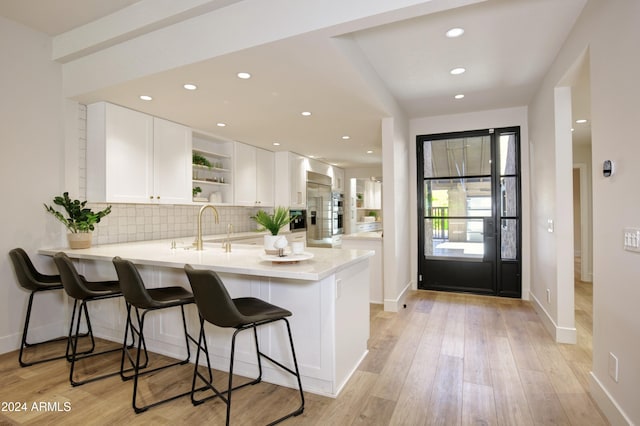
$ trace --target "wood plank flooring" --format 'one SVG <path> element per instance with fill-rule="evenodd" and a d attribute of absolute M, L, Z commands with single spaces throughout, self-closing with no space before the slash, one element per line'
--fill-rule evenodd
<path fill-rule="evenodd" d="M 296 425 L 607 425 L 606 421 L 588 394 L 588 375 L 591 364 L 591 284 L 578 282 L 576 286 L 576 319 L 579 341 L 577 345 L 556 344 L 547 333 L 530 304 L 524 301 L 450 293 L 415 291 L 408 296 L 407 308 L 398 313 L 383 312 L 379 305 L 372 305 L 370 352 L 339 397 L 333 399 L 306 393 L 305 413 L 282 424 Z M 0 355 L 1 402 L 26 402 L 28 406 L 25 412 L 0 412 L 0 425 L 63 424 L 67 425 L 144 424 L 224 424 L 225 406 L 214 399 L 195 408 L 186 397 L 135 415 L 131 407 L 131 382 L 124 383 L 115 377 L 73 388 L 68 383 L 68 365 L 64 360 L 23 368 L 18 367 L 17 352 Z M 263 383 L 235 392 L 232 411 L 232 425 L 261 425 L 296 407 L 296 391 Z M 147 376 L 141 381 L 140 390 L 146 397 L 156 397 L 190 388 L 192 365 Z M 82 368 L 82 374 L 116 365 L 116 358 Z M 58 411 L 51 403 L 48 410 L 32 410 L 33 402 L 60 403 Z M 218 373 L 216 380 L 223 388 L 226 378 L 225 373 Z M 64 411 L 66 401 L 70 410 Z"/>

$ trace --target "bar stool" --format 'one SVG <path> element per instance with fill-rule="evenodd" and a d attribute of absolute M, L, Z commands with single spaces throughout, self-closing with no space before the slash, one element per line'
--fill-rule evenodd
<path fill-rule="evenodd" d="M 226 404 L 226 425 L 229 425 L 232 392 L 243 387 L 256 384 L 261 381 L 262 371 L 261 357 L 265 359 L 296 377 L 301 401 L 300 406 L 291 412 L 275 420 L 271 424 L 276 424 L 288 418 L 302 414 L 304 407 L 304 398 L 299 370 L 296 359 L 293 340 L 289 323 L 286 318 L 293 314 L 289 311 L 256 298 L 248 297 L 232 299 L 216 272 L 209 270 L 196 270 L 190 265 L 185 265 L 185 270 L 190 282 L 200 316 L 200 331 L 192 387 L 191 398 L 194 405 L 200 404 L 207 400 L 218 397 Z M 215 388 L 212 382 L 198 372 L 198 365 L 200 353 L 205 353 L 209 375 L 211 375 L 211 368 L 204 327 L 205 321 L 223 328 L 235 328 L 232 339 L 231 347 L 228 386 L 226 391 L 221 391 Z M 281 320 L 285 322 L 288 333 L 294 367 L 294 371 L 260 351 L 257 333 L 257 327 Z M 236 337 L 242 330 L 253 329 L 259 372 L 258 377 L 252 381 L 233 388 L 233 368 Z M 205 384 L 205 388 L 211 390 L 214 394 L 199 400 L 195 398 L 196 381 L 199 377 Z"/>
<path fill-rule="evenodd" d="M 19 283 L 21 287 L 30 292 L 28 304 L 21 341 L 21 345 L 19 355 L 19 364 L 23 367 L 64 358 L 68 356 L 69 345 L 67 336 L 60 337 L 34 343 L 28 343 L 27 338 L 29 323 L 35 294 L 47 291 L 62 290 L 63 286 L 60 279 L 60 275 L 46 275 L 37 271 L 27 254 L 21 247 L 10 250 L 9 254 Z M 27 362 L 23 359 L 24 353 L 24 349 L 63 340 L 67 340 L 67 347 L 65 355 L 42 358 L 35 361 Z M 89 335 L 89 333 L 85 333 L 80 336 L 83 337 Z M 93 335 L 90 336 L 93 343 Z M 88 352 L 93 350 L 93 346 Z M 88 319 L 88 312 L 86 316 Z"/>
<path fill-rule="evenodd" d="M 191 355 L 189 342 L 198 343 L 188 332 L 184 308 L 185 305 L 194 303 L 193 294 L 184 288 L 177 286 L 147 289 L 135 265 L 130 261 L 116 256 L 113 261 L 119 280 L 121 289 L 128 304 L 127 324 L 126 333 L 131 329 L 134 338 L 138 343 L 135 361 L 124 344 L 121 362 L 121 377 L 125 380 L 133 378 L 133 388 L 132 405 L 135 412 L 139 413 L 158 405 L 190 394 L 191 390 L 139 407 L 137 401 L 138 380 L 141 375 L 147 374 L 174 366 L 188 363 Z M 173 307 L 180 307 L 184 331 L 187 354 L 185 359 L 140 372 L 140 369 L 146 367 L 147 359 L 142 366 L 140 362 L 141 353 L 146 351 L 146 345 L 144 337 L 144 324 L 147 313 Z M 133 375 L 129 376 L 124 375 L 125 355 L 132 367 Z M 135 308 L 135 325 L 132 313 L 132 308 Z M 125 342 L 128 337 L 125 333 Z"/>
<path fill-rule="evenodd" d="M 53 259 L 60 273 L 61 281 L 66 293 L 74 300 L 74 306 L 70 322 L 69 335 L 69 343 L 71 350 L 69 358 L 71 364 L 69 377 L 72 387 L 120 374 L 120 370 L 81 380 L 74 380 L 74 373 L 76 362 L 88 358 L 123 350 L 121 346 L 113 349 L 108 349 L 98 352 L 86 353 L 78 352 L 78 342 L 81 320 L 84 312 L 89 332 L 92 336 L 91 322 L 88 315 L 87 302 L 103 300 L 122 296 L 118 281 L 104 281 L 94 282 L 88 281 L 81 275 L 77 271 L 70 258 L 63 252 L 54 254 Z"/>

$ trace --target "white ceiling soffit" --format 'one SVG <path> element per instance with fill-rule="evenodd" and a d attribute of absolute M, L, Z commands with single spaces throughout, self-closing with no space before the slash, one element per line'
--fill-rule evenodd
<path fill-rule="evenodd" d="M 94 21 L 140 1 L 138 0 L 3 0 L 0 4 L 0 15 L 31 28 L 52 36 L 58 35 Z"/>

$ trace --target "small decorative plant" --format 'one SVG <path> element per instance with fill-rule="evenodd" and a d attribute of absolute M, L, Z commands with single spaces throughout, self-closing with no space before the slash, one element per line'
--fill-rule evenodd
<path fill-rule="evenodd" d="M 192 189 L 193 197 L 197 197 L 202 191 L 201 187 L 197 186 Z"/>
<path fill-rule="evenodd" d="M 62 196 L 56 196 L 53 200 L 54 204 L 63 207 L 66 212 L 68 217 L 66 217 L 60 212 L 56 210 L 50 205 L 44 204 L 45 209 L 63 224 L 72 233 L 87 233 L 95 229 L 94 225 L 100 222 L 103 217 L 111 213 L 111 205 L 99 212 L 94 212 L 90 209 L 85 207 L 87 201 L 71 200 L 67 192 L 64 192 Z"/>
<path fill-rule="evenodd" d="M 261 226 L 260 231 L 268 230 L 273 236 L 278 235 L 279 230 L 284 226 L 290 223 L 292 219 L 289 214 L 289 209 L 279 206 L 274 209 L 273 214 L 269 214 L 262 210 L 258 210 L 255 216 L 252 216 L 251 219 L 255 220 L 257 224 Z"/>
<path fill-rule="evenodd" d="M 208 167 L 209 169 L 213 168 L 211 163 L 208 159 L 201 155 L 194 152 L 192 155 L 192 162 L 194 165 L 198 165 Z"/>

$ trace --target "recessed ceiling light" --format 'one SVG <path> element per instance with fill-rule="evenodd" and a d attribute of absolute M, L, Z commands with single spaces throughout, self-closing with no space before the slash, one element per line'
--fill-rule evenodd
<path fill-rule="evenodd" d="M 574 132 L 576 130 L 573 128 L 571 128 L 571 132 Z"/>
<path fill-rule="evenodd" d="M 345 140 L 349 140 L 350 138 L 350 136 L 346 135 L 342 136 L 342 139 Z"/>
<path fill-rule="evenodd" d="M 317 156 L 313 155 L 309 155 L 309 158 L 314 158 Z"/>
<path fill-rule="evenodd" d="M 219 121 L 216 125 L 219 127 L 226 127 L 226 123 L 220 122 Z"/>
<path fill-rule="evenodd" d="M 187 90 L 196 90 L 197 88 L 197 86 L 193 84 L 188 83 L 183 85 L 183 87 Z"/>
<path fill-rule="evenodd" d="M 461 67 L 457 67 L 459 68 L 455 68 L 450 71 L 450 74 L 455 75 L 459 75 L 464 73 L 465 71 L 466 73 L 466 69 Z"/>
<path fill-rule="evenodd" d="M 151 96 L 145 95 L 140 95 L 140 97 L 139 97 L 141 100 L 150 101 L 153 99 Z"/>
<path fill-rule="evenodd" d="M 243 79 L 247 79 L 251 78 L 251 74 L 247 72 L 238 72 L 237 75 L 238 78 Z"/>
<path fill-rule="evenodd" d="M 582 124 L 587 122 L 587 120 L 585 119 L 579 119 L 575 121 L 577 122 L 575 123 Z"/>
<path fill-rule="evenodd" d="M 456 99 L 462 99 L 466 96 L 463 94 L 458 94 L 453 97 Z"/>
<path fill-rule="evenodd" d="M 372 150 L 369 150 L 365 153 L 370 154 L 374 153 L 373 152 Z"/>
<path fill-rule="evenodd" d="M 464 29 L 460 28 L 450 28 L 446 33 L 446 37 L 451 38 L 455 38 L 461 36 L 463 33 L 464 35 Z"/>
<path fill-rule="evenodd" d="M 280 146 L 280 143 L 279 142 L 275 142 L 274 141 L 273 146 Z"/>
<path fill-rule="evenodd" d="M 301 115 L 306 116 L 311 116 L 312 114 L 312 113 L 308 111 L 305 111 L 301 113 Z"/>

